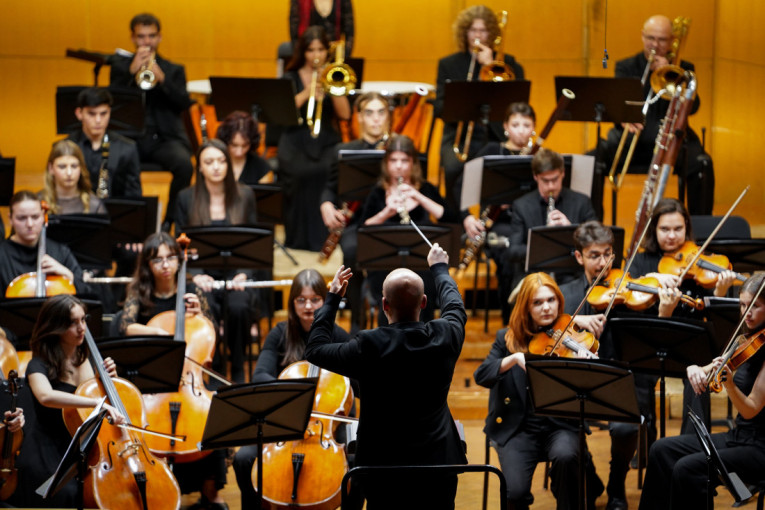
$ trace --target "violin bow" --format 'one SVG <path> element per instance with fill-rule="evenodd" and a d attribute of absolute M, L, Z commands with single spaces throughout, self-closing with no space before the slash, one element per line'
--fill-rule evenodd
<path fill-rule="evenodd" d="M 636 248 L 631 254 L 629 259 L 625 266 L 621 276 L 616 283 L 614 292 L 604 315 L 607 318 L 612 308 L 619 290 L 631 266 L 638 251 Z M 648 228 L 652 221 L 653 217 L 650 215 L 640 235 L 637 245 L 638 247 L 642 245 L 644 239 L 647 232 Z"/>
<path fill-rule="evenodd" d="M 748 306 L 742 315 L 738 324 L 722 353 L 723 358 L 729 358 L 731 353 L 735 352 L 734 342 L 738 336 L 740 331 L 744 324 L 746 317 L 753 307 L 754 303 L 758 300 L 765 287 L 765 279 L 764 277 L 762 281 Z M 725 367 L 727 363 L 727 360 L 719 366 L 717 370 L 712 371 L 707 377 L 707 385 L 711 384 L 711 383 Z"/>
<path fill-rule="evenodd" d="M 584 305 L 587 301 L 587 299 L 593 289 L 601 280 L 613 262 L 616 255 L 612 254 L 607 263 L 601 270 L 597 277 L 595 279 L 590 285 L 581 301 L 560 335 L 556 340 L 556 342 L 550 352 L 554 352 L 557 348 L 563 339 L 565 332 L 569 330 L 575 318 L 581 310 Z"/>
<path fill-rule="evenodd" d="M 707 238 L 703 244 L 685 267 L 681 274 L 679 276 L 681 282 L 692 267 L 693 267 L 708 245 L 714 238 L 724 223 L 732 213 L 748 191 L 751 185 L 747 185 L 747 187 L 743 190 L 739 196 L 719 222 L 713 231 Z"/>

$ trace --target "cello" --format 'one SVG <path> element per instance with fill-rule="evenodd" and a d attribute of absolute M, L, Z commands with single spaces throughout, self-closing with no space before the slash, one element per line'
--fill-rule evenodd
<path fill-rule="evenodd" d="M 46 233 L 48 222 L 48 215 L 49 205 L 44 201 L 40 201 L 44 217 L 44 221 L 37 245 L 38 250 L 37 254 L 36 271 L 19 275 L 7 286 L 5 298 L 39 297 L 45 297 L 63 294 L 75 294 L 76 292 L 73 282 L 67 277 L 56 274 L 45 274 L 42 269 L 42 261 L 46 253 Z"/>
<path fill-rule="evenodd" d="M 154 457 L 145 443 L 142 433 L 130 424 L 135 421 L 145 427 L 146 423 L 140 392 L 132 383 L 120 378 L 111 378 L 104 368 L 104 363 L 90 331 L 86 327 L 85 336 L 91 363 L 97 376 L 80 384 L 74 394 L 98 400 L 106 395 L 109 403 L 125 416 L 128 425 L 103 424 L 97 438 L 97 448 L 92 449 L 89 461 L 89 473 L 84 485 L 84 499 L 86 506 L 116 510 L 150 510 L 181 509 L 181 496 L 179 486 L 166 462 Z M 63 413 L 64 421 L 72 435 L 93 410 L 89 408 L 64 408 Z"/>
<path fill-rule="evenodd" d="M 177 275 L 177 288 L 175 310 L 163 312 L 152 318 L 147 325 L 160 328 L 174 335 L 176 341 L 186 342 L 186 358 L 178 391 L 173 393 L 145 394 L 143 398 L 149 421 L 155 429 L 166 430 L 186 436 L 187 440 L 180 445 L 175 440 L 159 437 L 147 437 L 147 444 L 152 452 L 161 457 L 171 457 L 174 462 L 189 462 L 198 460 L 208 455 L 212 450 L 201 451 L 197 446 L 201 441 L 213 394 L 204 385 L 201 366 L 211 362 L 216 340 L 214 327 L 209 319 L 200 314 L 186 316 L 185 307 L 187 252 L 190 241 L 186 234 L 181 234 L 177 241 L 184 254 L 182 263 Z"/>
<path fill-rule="evenodd" d="M 268 476 L 263 476 L 262 497 L 272 508 L 290 509 L 297 507 L 313 510 L 331 510 L 337 508 L 341 501 L 341 480 L 349 468 L 344 450 L 334 439 L 339 421 L 328 417 L 332 415 L 348 416 L 353 403 L 353 392 L 348 378 L 320 368 L 306 361 L 298 361 L 285 368 L 278 379 L 314 377 L 318 378 L 313 410 L 327 418 L 317 418 L 310 421 L 303 440 L 273 443 L 263 446 L 263 470 Z M 252 481 L 255 486 L 257 478 L 257 463 L 252 470 Z"/>

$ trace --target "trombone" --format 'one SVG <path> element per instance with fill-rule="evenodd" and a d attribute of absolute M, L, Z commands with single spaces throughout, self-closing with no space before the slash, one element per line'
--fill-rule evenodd
<path fill-rule="evenodd" d="M 499 29 L 499 33 L 496 37 L 493 43 L 495 54 L 495 58 L 492 62 L 481 67 L 479 75 L 481 81 L 509 81 L 515 78 L 514 73 L 504 61 L 503 42 L 503 35 L 506 24 L 507 24 L 508 12 L 504 10 L 499 13 L 500 21 L 498 25 Z M 465 162 L 468 157 L 470 144 L 475 122 L 471 120 L 468 125 L 462 151 L 459 147 L 459 143 L 464 123 L 460 121 L 457 127 L 453 149 L 458 160 Z M 476 39 L 473 47 L 471 61 L 466 82 L 472 80 L 478 52 L 478 45 L 479 41 Z"/>
<path fill-rule="evenodd" d="M 330 53 L 335 52 L 335 60 L 320 71 L 318 59 L 313 62 L 314 70 L 312 74 L 310 94 L 307 107 L 306 122 L 311 131 L 311 135 L 314 139 L 319 136 L 321 128 L 322 105 L 324 101 L 316 99 L 315 94 L 317 82 L 321 84 L 324 91 L 330 95 L 338 97 L 347 95 L 356 88 L 357 80 L 355 72 L 350 66 L 344 63 L 345 45 L 345 35 L 342 35 L 341 39 L 332 43 L 329 50 Z"/>

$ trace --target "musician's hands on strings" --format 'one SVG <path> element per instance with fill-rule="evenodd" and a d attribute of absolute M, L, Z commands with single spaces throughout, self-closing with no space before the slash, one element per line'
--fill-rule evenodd
<path fill-rule="evenodd" d="M 329 291 L 342 297 L 344 296 L 348 285 L 348 282 L 353 275 L 351 268 L 347 268 L 342 264 L 338 269 L 330 285 Z"/>
<path fill-rule="evenodd" d="M 729 288 L 733 285 L 736 280 L 737 276 L 735 272 L 730 270 L 726 270 L 719 273 L 717 279 L 714 290 L 714 296 L 721 297 L 726 296 Z"/>
<path fill-rule="evenodd" d="M 604 314 L 597 314 L 595 315 L 576 315 L 574 318 L 574 322 L 580 329 L 584 329 L 590 332 L 597 338 L 599 338 L 603 331 L 606 323 L 606 318 Z"/>
<path fill-rule="evenodd" d="M 5 411 L 4 416 L 4 422 L 6 426 L 8 431 L 12 433 L 21 430 L 25 424 L 25 419 L 22 408 L 19 407 L 18 406 L 14 412 L 9 411 Z"/>
<path fill-rule="evenodd" d="M 448 255 L 445 250 L 442 249 L 438 243 L 434 243 L 428 255 L 427 260 L 430 267 L 438 263 L 448 263 L 449 259 Z"/>
<path fill-rule="evenodd" d="M 679 288 L 675 287 L 673 288 L 665 288 L 659 289 L 659 310 L 658 317 L 671 317 L 673 312 L 680 300 L 682 293 Z"/>
<path fill-rule="evenodd" d="M 118 377 L 116 365 L 115 361 L 110 357 L 106 357 L 103 362 L 103 366 L 106 371 L 110 377 L 114 378 Z"/>
<path fill-rule="evenodd" d="M 201 304 L 199 298 L 196 294 L 192 293 L 187 293 L 184 295 L 184 299 L 186 306 L 186 313 L 194 315 L 201 313 Z"/>

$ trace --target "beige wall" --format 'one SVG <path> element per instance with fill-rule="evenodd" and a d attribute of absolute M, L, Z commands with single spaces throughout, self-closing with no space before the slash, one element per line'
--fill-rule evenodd
<path fill-rule="evenodd" d="M 692 16 L 693 22 L 683 57 L 696 63 L 702 107 L 690 122 L 697 131 L 707 127 L 707 145 L 714 159 L 717 178 L 716 212 L 724 212 L 746 183 L 752 185 L 750 196 L 738 209 L 754 223 L 765 224 L 765 209 L 753 206 L 765 197 L 757 163 L 765 158 L 765 146 L 758 138 L 764 112 L 758 96 L 765 82 L 765 37 L 761 29 L 765 20 L 765 6 L 757 0 L 675 0 L 667 10 L 667 3 L 650 0 L 637 3 L 621 0 L 608 2 L 607 46 L 610 57 L 608 70 L 601 69 L 606 0 L 485 1 L 493 10 L 508 9 L 511 13 L 505 48 L 523 64 L 527 79 L 532 80 L 531 101 L 543 123 L 555 104 L 553 75 L 611 76 L 616 61 L 639 51 L 642 20 L 654 13 Z M 17 156 L 17 186 L 39 187 L 48 148 L 55 137 L 54 96 L 57 85 L 92 84 L 91 64 L 64 57 L 67 48 L 108 52 L 120 47 L 131 49 L 128 22 L 134 13 L 149 9 L 161 18 L 163 38 L 160 51 L 166 58 L 185 64 L 189 80 L 219 75 L 274 76 L 277 45 L 288 38 L 287 0 L 228 0 L 224 3 L 201 0 L 183 0 L 102 2 L 91 0 L 8 0 L 0 24 L 0 150 L 4 156 Z M 390 0 L 382 4 L 372 0 L 355 0 L 357 31 L 355 55 L 366 57 L 365 79 L 435 82 L 437 59 L 455 50 L 450 24 L 460 9 L 478 2 L 451 0 Z M 582 152 L 594 145 L 594 125 L 559 123 L 547 144 L 561 151 Z M 108 83 L 108 68 L 102 71 L 100 84 Z"/>

